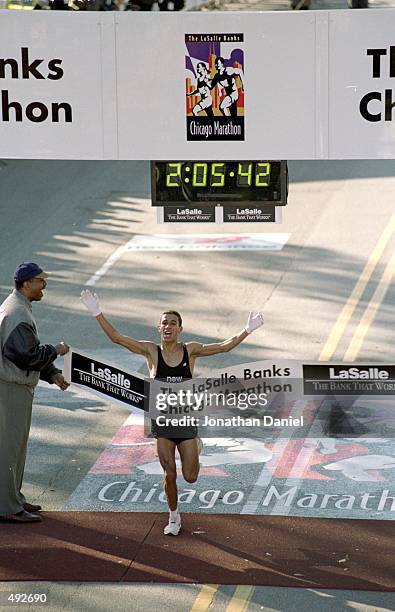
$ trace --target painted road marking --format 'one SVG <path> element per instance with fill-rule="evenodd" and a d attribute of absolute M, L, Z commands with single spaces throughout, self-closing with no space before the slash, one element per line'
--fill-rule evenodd
<path fill-rule="evenodd" d="M 209 609 L 214 599 L 216 593 L 220 585 L 203 585 L 199 593 L 196 598 L 194 603 L 189 612 L 205 612 Z"/>
<path fill-rule="evenodd" d="M 193 486 L 180 482 L 179 495 L 182 512 L 215 512 L 235 514 L 286 514 L 325 517 L 394 519 L 395 508 L 390 499 L 395 473 L 394 453 L 392 441 L 379 438 L 364 438 L 360 440 L 321 437 L 320 416 L 323 408 L 327 413 L 330 407 L 310 402 L 305 404 L 304 413 L 309 424 L 314 420 L 316 409 L 320 411 L 316 425 L 310 432 L 310 438 L 306 440 L 295 437 L 274 438 L 270 441 L 254 439 L 205 439 L 199 481 Z M 162 488 L 162 473 L 153 442 L 146 445 L 142 414 L 130 416 L 65 503 L 65 510 L 149 511 L 162 512 L 167 505 Z M 357 405 L 368 418 L 372 410 L 377 419 L 377 406 L 370 407 Z M 367 507 L 363 495 L 371 494 Z M 350 414 L 347 425 L 352 426 L 354 422 Z M 385 424 L 385 410 L 381 420 Z M 293 413 L 298 408 L 293 402 Z"/>
<path fill-rule="evenodd" d="M 349 346 L 344 356 L 344 361 L 354 361 L 360 349 L 367 332 L 375 317 L 386 295 L 388 289 L 393 279 L 395 272 L 395 252 L 394 252 L 384 271 L 379 283 L 369 303 L 365 310 L 360 322 L 355 331 Z"/>
<path fill-rule="evenodd" d="M 277 448 L 281 450 L 284 444 L 284 437 L 279 437 L 275 443 L 272 450 L 275 463 L 272 472 L 267 469 L 266 464 L 264 465 L 246 502 L 239 514 L 255 514 L 259 504 L 262 500 L 266 489 L 275 478 L 276 466 L 280 463 L 282 456 L 286 451 L 285 447 L 282 452 L 276 452 Z M 296 418 L 301 415 L 306 404 L 306 401 L 302 400 L 295 403 L 294 408 Z M 292 442 L 292 439 L 287 443 Z"/>
<path fill-rule="evenodd" d="M 319 418 L 314 420 L 309 430 L 309 438 L 304 441 L 299 453 L 297 455 L 284 484 L 284 488 L 295 486 L 295 483 L 299 478 L 300 484 L 297 488 L 299 492 L 303 482 L 303 475 L 310 465 L 313 456 L 320 444 L 320 438 L 323 434 L 322 429 L 322 424 Z M 279 499 L 274 505 L 270 513 L 272 515 L 289 515 L 292 507 L 284 505 Z"/>
<path fill-rule="evenodd" d="M 137 235 L 132 237 L 128 242 L 117 248 L 97 271 L 86 281 L 86 286 L 94 286 L 114 265 L 125 253 L 133 251 L 203 251 L 224 251 L 235 250 L 240 251 L 281 250 L 291 235 L 287 233 L 251 233 L 238 235 L 228 234 L 190 234 L 186 235 L 172 234 Z"/>
<path fill-rule="evenodd" d="M 250 233 L 248 234 L 165 234 L 143 235 L 134 236 L 129 242 L 127 246 L 127 251 L 233 251 L 282 250 L 290 235 L 286 233 Z"/>
<path fill-rule="evenodd" d="M 339 343 L 359 301 L 373 273 L 375 268 L 381 257 L 395 230 L 395 214 L 393 214 L 389 222 L 382 233 L 357 282 L 351 294 L 339 315 L 328 338 L 319 358 L 320 361 L 329 361 L 332 357 Z"/>
<path fill-rule="evenodd" d="M 127 244 L 125 244 L 116 249 L 112 254 L 106 261 L 89 279 L 86 284 L 86 286 L 94 286 L 127 251 Z"/>
<path fill-rule="evenodd" d="M 243 612 L 247 609 L 248 603 L 255 589 L 255 586 L 245 585 L 238 585 L 226 609 L 226 612 Z"/>

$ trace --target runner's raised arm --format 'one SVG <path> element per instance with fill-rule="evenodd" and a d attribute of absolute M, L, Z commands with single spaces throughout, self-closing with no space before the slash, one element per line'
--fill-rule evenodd
<path fill-rule="evenodd" d="M 94 318 L 95 317 L 102 329 L 112 342 L 120 345 L 132 352 L 147 357 L 151 357 L 151 352 L 154 348 L 156 351 L 156 346 L 153 342 L 147 341 L 139 341 L 123 335 L 106 319 L 102 312 L 97 294 L 93 294 L 88 290 L 82 290 L 80 300 Z"/>
<path fill-rule="evenodd" d="M 250 312 L 249 315 L 246 327 L 238 334 L 222 342 L 218 343 L 203 344 L 196 342 L 189 342 L 187 345 L 191 357 L 198 357 L 211 356 L 222 353 L 228 352 L 237 346 L 253 331 L 263 325 L 263 315 L 259 312 Z"/>

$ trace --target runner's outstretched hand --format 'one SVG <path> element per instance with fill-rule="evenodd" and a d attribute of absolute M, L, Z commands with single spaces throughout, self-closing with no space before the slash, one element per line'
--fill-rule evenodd
<path fill-rule="evenodd" d="M 263 319 L 263 315 L 261 312 L 251 311 L 249 314 L 246 327 L 245 328 L 246 332 L 249 334 L 251 333 L 263 325 L 264 321 Z"/>
<path fill-rule="evenodd" d="M 98 297 L 96 293 L 92 294 L 89 290 L 82 290 L 81 293 L 80 299 L 82 303 L 87 309 L 91 315 L 96 317 L 101 314 L 101 310 Z"/>

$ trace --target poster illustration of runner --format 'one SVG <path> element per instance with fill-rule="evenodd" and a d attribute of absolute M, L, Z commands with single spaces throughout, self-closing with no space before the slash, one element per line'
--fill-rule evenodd
<path fill-rule="evenodd" d="M 240 33 L 204 34 L 185 34 L 186 54 L 185 58 L 186 78 L 186 107 L 187 141 L 198 141 L 212 140 L 240 141 L 244 140 L 244 54 L 243 49 L 244 35 Z"/>

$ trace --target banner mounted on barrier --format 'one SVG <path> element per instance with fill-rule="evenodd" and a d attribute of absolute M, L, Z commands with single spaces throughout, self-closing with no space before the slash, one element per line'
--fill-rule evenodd
<path fill-rule="evenodd" d="M 394 10 L 365 11 L 226 13 L 211 12 L 169 13 L 104 12 L 70 13 L 0 11 L 0 157 L 7 158 L 78 159 L 154 159 L 158 160 L 277 159 L 395 158 L 394 107 L 395 54 L 392 37 L 395 25 Z"/>
<path fill-rule="evenodd" d="M 67 381 L 85 389 L 89 392 L 113 402 L 122 404 L 132 410 L 136 408 L 143 411 L 148 409 L 149 389 L 149 383 L 147 378 L 134 372 L 127 372 L 112 364 L 105 363 L 80 351 L 71 348 L 64 361 L 64 375 Z"/>
<path fill-rule="evenodd" d="M 295 360 L 267 360 L 242 364 L 212 371 L 210 377 L 190 379 L 179 383 L 150 379 L 134 372 L 128 372 L 71 348 L 65 359 L 65 376 L 68 381 L 111 402 L 120 403 L 132 411 L 141 410 L 145 418 L 145 434 L 150 436 L 152 423 L 156 424 L 155 428 L 172 427 L 172 438 L 183 437 L 184 427 L 196 427 L 202 437 L 249 437 L 279 434 L 300 437 L 390 437 L 395 436 L 395 418 L 392 398 L 395 394 L 395 365 L 356 365 L 321 363 L 307 365 Z"/>

